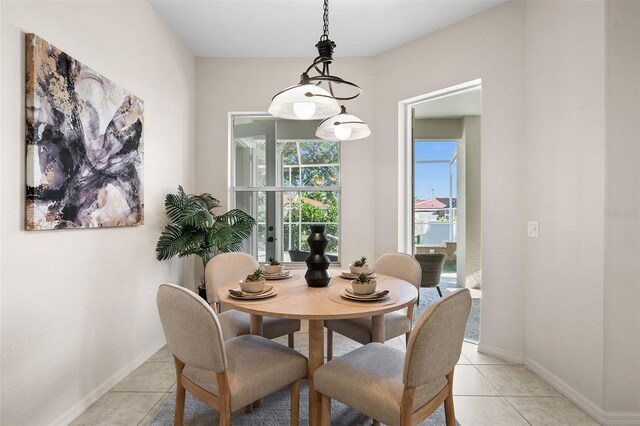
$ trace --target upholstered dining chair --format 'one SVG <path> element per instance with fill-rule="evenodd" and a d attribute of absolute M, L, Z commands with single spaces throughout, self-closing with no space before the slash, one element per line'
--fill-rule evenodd
<path fill-rule="evenodd" d="M 157 293 L 158 310 L 168 345 L 174 357 L 177 381 L 174 425 L 183 425 L 185 390 L 220 413 L 220 426 L 231 425 L 231 413 L 244 407 L 248 412 L 252 403 L 286 386 L 291 386 L 291 425 L 299 425 L 299 394 L 300 380 L 307 375 L 307 358 L 287 347 L 259 336 L 245 335 L 224 341 L 220 324 L 214 311 L 204 300 L 189 290 L 173 284 L 162 284 Z"/>
<path fill-rule="evenodd" d="M 445 253 L 431 253 L 429 254 L 415 254 L 415 258 L 419 263 L 422 269 L 421 287 L 435 287 L 437 290 L 440 297 L 443 297 L 442 292 L 439 286 L 442 272 L 447 256 Z M 418 303 L 419 305 L 419 298 Z"/>
<path fill-rule="evenodd" d="M 218 315 L 223 331 L 223 336 L 227 339 L 249 333 L 250 321 L 250 314 L 227 308 L 219 299 L 217 290 L 220 285 L 234 278 L 249 275 L 259 267 L 258 262 L 250 255 L 240 252 L 222 253 L 210 259 L 205 268 L 205 283 L 207 290 L 207 299 Z M 290 348 L 294 348 L 294 333 L 301 330 L 300 320 L 287 319 L 283 318 L 263 317 L 263 337 L 270 339 L 288 335 L 288 344 Z"/>
<path fill-rule="evenodd" d="M 374 423 L 381 422 L 388 425 L 417 425 L 444 402 L 446 426 L 456 426 L 452 392 L 454 369 L 460 355 L 467 321 L 471 305 L 469 289 L 462 289 L 440 299 L 431 305 L 418 320 L 411 334 L 406 352 L 378 343 L 367 344 L 318 368 L 314 373 L 313 386 L 322 395 L 321 424 L 326 426 L 330 424 L 330 399 L 336 399 L 374 419 Z"/>
<path fill-rule="evenodd" d="M 412 256 L 402 253 L 387 253 L 379 257 L 374 264 L 374 269 L 377 274 L 392 276 L 409 282 L 415 286 L 419 291 L 420 287 L 421 271 L 420 265 Z M 333 331 L 364 345 L 373 341 L 372 330 L 372 317 L 364 317 L 352 319 L 330 320 L 324 322 L 327 329 L 327 359 L 331 360 L 333 356 Z M 414 305 L 410 305 L 407 309 L 389 313 L 384 315 L 385 341 L 405 334 L 408 342 L 409 334 L 411 330 Z"/>

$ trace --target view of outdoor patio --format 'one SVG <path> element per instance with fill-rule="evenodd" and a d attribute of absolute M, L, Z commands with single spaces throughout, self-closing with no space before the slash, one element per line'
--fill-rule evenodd
<path fill-rule="evenodd" d="M 414 184 L 414 242 L 416 254 L 439 253 L 446 253 L 445 272 L 456 272 L 457 224 L 457 142 L 451 141 L 425 142 L 415 143 Z"/>

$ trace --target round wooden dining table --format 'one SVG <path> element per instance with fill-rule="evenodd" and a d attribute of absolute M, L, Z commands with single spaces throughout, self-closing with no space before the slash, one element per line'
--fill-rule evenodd
<path fill-rule="evenodd" d="M 377 290 L 389 290 L 389 296 L 384 300 L 373 302 L 363 302 L 346 299 L 340 296 L 341 291 L 350 284 L 350 280 L 340 277 L 341 269 L 330 269 L 332 279 L 327 287 L 316 288 L 307 286 L 304 276 L 305 269 L 294 269 L 290 278 L 279 280 L 268 280 L 266 285 L 272 285 L 277 291 L 276 295 L 267 299 L 247 300 L 235 299 L 229 296 L 229 289 L 239 289 L 238 278 L 230 281 L 219 287 L 218 294 L 221 302 L 239 310 L 250 314 L 250 330 L 252 334 L 262 335 L 262 316 L 309 320 L 309 354 L 308 363 L 309 385 L 309 417 L 311 426 L 320 424 L 320 407 L 321 395 L 313 389 L 313 372 L 324 363 L 324 321 L 328 320 L 364 317 L 372 317 L 372 341 L 385 343 L 384 314 L 407 307 L 411 316 L 418 293 L 414 285 L 401 279 L 378 274 Z"/>

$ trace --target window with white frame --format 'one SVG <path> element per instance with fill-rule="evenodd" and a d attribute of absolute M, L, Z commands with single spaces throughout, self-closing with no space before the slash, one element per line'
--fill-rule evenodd
<path fill-rule="evenodd" d="M 310 225 L 324 224 L 329 243 L 326 251 L 332 261 L 338 262 L 340 249 L 340 146 L 339 142 L 317 139 L 314 134 L 318 122 L 285 120 L 266 115 L 237 115 L 232 116 L 231 174 L 232 178 L 231 189 L 235 207 L 243 210 L 252 215 L 258 222 L 257 230 L 245 248 L 261 263 L 272 257 L 283 262 L 300 262 L 305 260 L 309 250 L 306 239 L 310 232 Z"/>

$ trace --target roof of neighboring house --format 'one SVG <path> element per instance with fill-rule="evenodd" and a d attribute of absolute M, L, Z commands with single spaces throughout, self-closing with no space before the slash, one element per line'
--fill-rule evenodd
<path fill-rule="evenodd" d="M 414 210 L 438 210 L 445 209 L 449 208 L 449 197 L 437 197 L 432 199 L 424 200 L 417 200 L 414 205 Z M 457 198 L 453 196 L 452 200 L 453 208 L 457 208 Z"/>
<path fill-rule="evenodd" d="M 305 197 L 302 198 L 303 203 L 308 204 L 315 207 L 322 208 L 326 208 L 327 204 L 323 203 L 320 201 Z M 299 200 L 299 194 L 283 193 L 283 204 L 285 205 L 290 204 L 290 202 Z"/>

